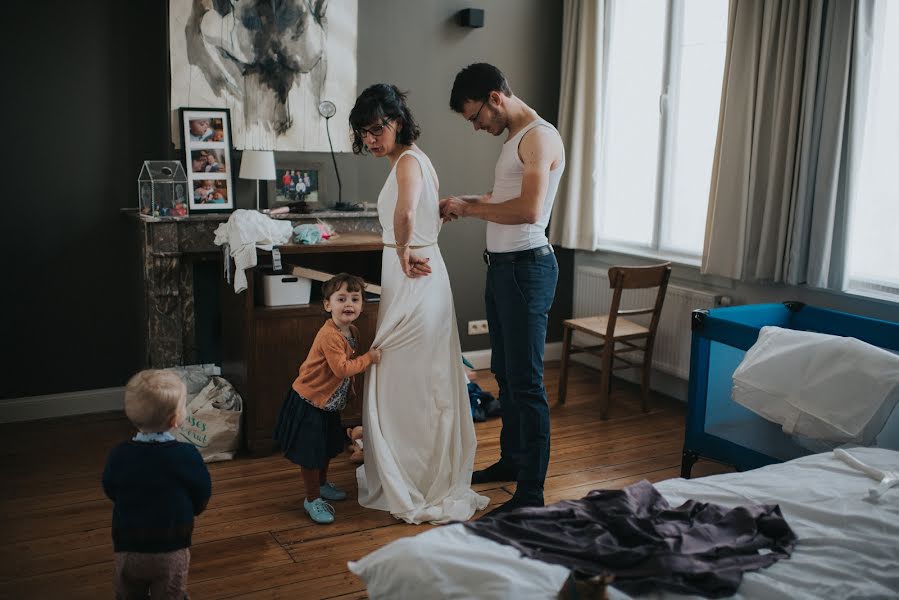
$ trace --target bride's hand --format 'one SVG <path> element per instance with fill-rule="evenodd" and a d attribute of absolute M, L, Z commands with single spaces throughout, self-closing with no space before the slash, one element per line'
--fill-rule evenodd
<path fill-rule="evenodd" d="M 412 253 L 410 247 L 398 247 L 397 254 L 403 271 L 406 276 L 411 278 L 415 278 L 429 275 L 432 270 L 428 263 L 430 259 L 417 256 Z"/>

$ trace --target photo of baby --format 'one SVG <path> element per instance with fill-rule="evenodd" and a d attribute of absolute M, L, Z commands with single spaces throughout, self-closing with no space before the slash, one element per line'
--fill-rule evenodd
<path fill-rule="evenodd" d="M 189 128 L 190 141 L 195 142 L 223 142 L 225 138 L 223 122 L 222 118 L 198 118 L 189 120 L 188 130 Z"/>
<path fill-rule="evenodd" d="M 220 179 L 216 180 L 208 179 L 200 179 L 193 182 L 194 187 L 193 196 L 195 204 L 228 204 L 228 194 L 227 181 Z"/>
<path fill-rule="evenodd" d="M 195 150 L 191 151 L 191 172 L 196 173 L 222 173 L 226 172 L 226 166 L 224 150 L 212 149 L 204 149 L 200 150 Z"/>
<path fill-rule="evenodd" d="M 228 109 L 183 108 L 178 108 L 182 134 L 181 141 L 185 165 L 187 166 L 188 186 L 183 190 L 186 201 L 185 211 L 212 212 L 227 212 L 233 210 L 235 198 L 232 176 L 232 150 Z"/>

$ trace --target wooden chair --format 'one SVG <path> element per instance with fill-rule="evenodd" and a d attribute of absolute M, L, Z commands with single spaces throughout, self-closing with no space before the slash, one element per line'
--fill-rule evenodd
<path fill-rule="evenodd" d="M 560 368 L 559 405 L 564 404 L 566 394 L 569 358 L 571 354 L 586 352 L 601 356 L 600 419 L 608 419 L 612 370 L 634 368 L 642 369 L 642 394 L 641 405 L 644 412 L 648 410 L 649 390 L 653 346 L 671 270 L 670 262 L 658 265 L 643 267 L 613 267 L 609 269 L 608 276 L 613 293 L 609 314 L 604 315 L 565 320 L 563 324 L 563 348 Z M 626 289 L 642 289 L 658 287 L 654 306 L 648 308 L 620 310 L 622 291 Z M 572 331 L 578 331 L 601 338 L 604 342 L 591 346 L 573 346 L 572 341 Z M 648 328 L 620 316 L 651 314 L 651 320 Z M 644 354 L 641 362 L 622 355 L 639 351 Z M 624 364 L 614 365 L 616 359 Z M 644 340 L 642 345 L 636 344 L 640 340 Z"/>

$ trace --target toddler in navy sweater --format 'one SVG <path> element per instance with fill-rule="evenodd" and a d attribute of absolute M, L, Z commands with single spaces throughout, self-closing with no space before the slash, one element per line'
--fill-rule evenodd
<path fill-rule="evenodd" d="M 194 517 L 205 509 L 211 494 L 211 480 L 203 460 L 193 445 L 176 441 L 170 430 L 178 427 L 185 416 L 186 388 L 182 380 L 171 371 L 145 370 L 132 377 L 125 389 L 125 413 L 139 431 L 132 439 L 117 446 L 110 453 L 102 479 L 104 491 L 114 503 L 112 530 L 115 555 L 115 580 L 116 598 L 186 598 L 191 539 Z"/>

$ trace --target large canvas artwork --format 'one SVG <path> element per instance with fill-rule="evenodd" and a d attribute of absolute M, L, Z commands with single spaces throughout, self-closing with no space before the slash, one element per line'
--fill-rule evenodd
<path fill-rule="evenodd" d="M 184 106 L 230 108 L 234 148 L 285 151 L 329 151 L 325 122 L 318 112 L 319 101 L 332 100 L 339 109 L 334 123 L 345 123 L 356 96 L 357 0 L 170 0 L 169 28 L 172 85 L 171 98 L 173 140 L 180 140 L 177 109 Z M 349 135 L 332 135 L 335 151 L 351 151 Z"/>

